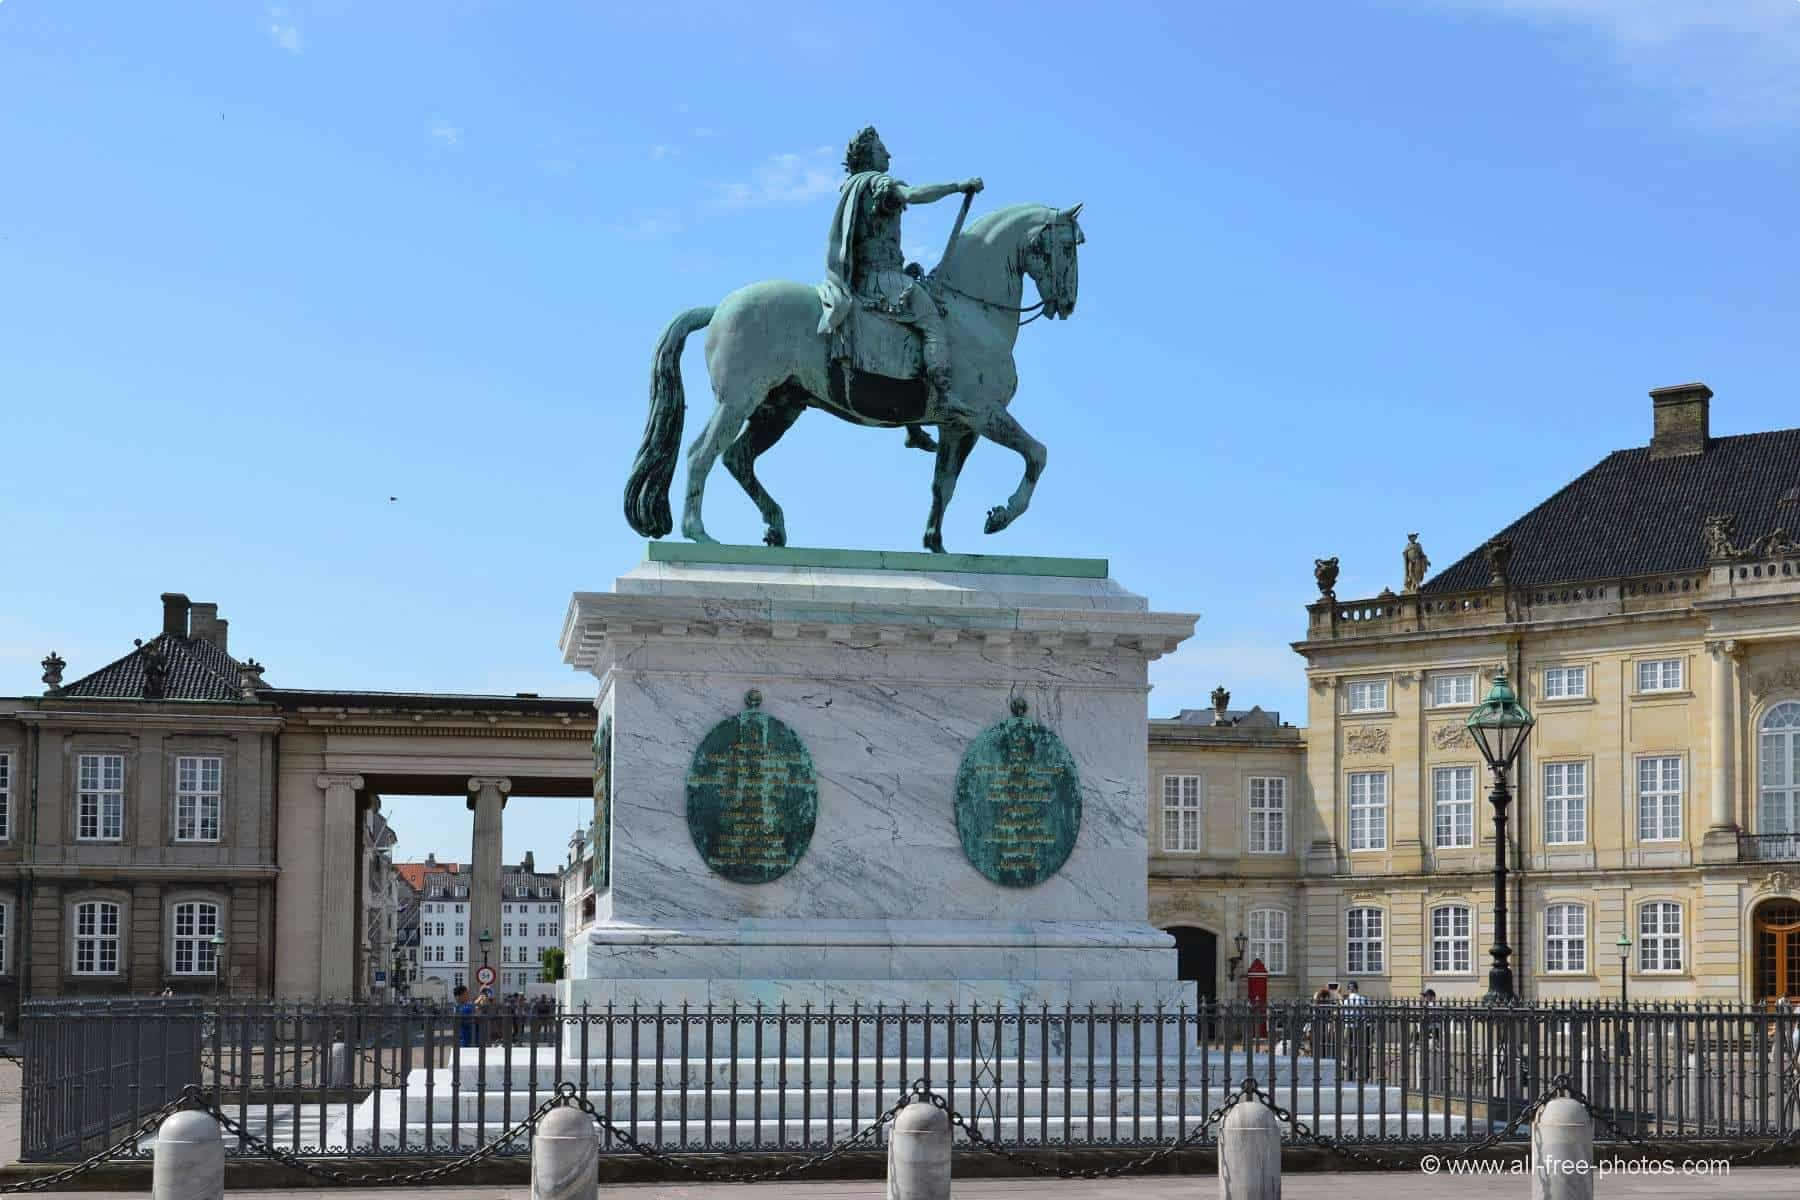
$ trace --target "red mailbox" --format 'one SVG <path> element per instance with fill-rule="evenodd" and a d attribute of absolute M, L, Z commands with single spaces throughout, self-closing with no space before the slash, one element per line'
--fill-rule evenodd
<path fill-rule="evenodd" d="M 1257 1037 L 1267 1037 L 1266 1018 L 1262 1016 L 1266 1011 L 1268 1000 L 1268 971 L 1260 957 L 1254 959 L 1247 973 L 1247 996 L 1250 1006 L 1259 1013 Z"/>

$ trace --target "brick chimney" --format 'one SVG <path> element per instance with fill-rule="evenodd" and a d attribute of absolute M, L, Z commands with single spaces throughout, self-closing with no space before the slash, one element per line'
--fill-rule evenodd
<path fill-rule="evenodd" d="M 1703 454 L 1709 443 L 1709 402 L 1714 392 L 1703 383 L 1693 383 L 1650 390 L 1653 406 L 1653 434 L 1649 453 L 1652 459 Z"/>
<path fill-rule="evenodd" d="M 160 598 L 163 606 L 162 634 L 184 638 L 188 636 L 188 629 L 190 602 L 186 595 L 178 593 L 163 593 Z"/>
<path fill-rule="evenodd" d="M 227 650 L 227 622 L 218 617 L 218 605 L 213 603 L 193 603 L 190 607 L 190 637 L 205 641 L 223 650 Z"/>
<path fill-rule="evenodd" d="M 527 850 L 524 855 L 521 866 L 522 873 L 530 874 L 535 874 L 535 869 L 534 856 L 532 851 Z"/>

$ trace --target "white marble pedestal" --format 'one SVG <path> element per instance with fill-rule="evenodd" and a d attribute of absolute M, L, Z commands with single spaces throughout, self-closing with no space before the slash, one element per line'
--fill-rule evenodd
<path fill-rule="evenodd" d="M 595 920 L 569 948 L 565 1004 L 772 1005 L 1173 1005 L 1193 1000 L 1177 983 L 1173 941 L 1147 923 L 1147 664 L 1192 634 L 1193 615 L 1149 612 L 1146 602 L 1109 579 L 1103 561 L 657 544 L 609 593 L 576 593 L 561 642 L 567 662 L 599 679 L 598 713 L 611 734 L 608 879 Z M 749 690 L 805 743 L 818 774 L 818 817 L 809 847 L 790 871 L 767 884 L 736 884 L 707 869 L 687 829 L 686 782 L 695 749 L 714 725 L 742 711 Z M 981 730 L 1006 719 L 1015 696 L 1065 743 L 1079 770 L 1082 810 L 1079 839 L 1057 874 L 1029 888 L 991 883 L 965 858 L 954 819 L 955 779 L 964 753 Z"/>

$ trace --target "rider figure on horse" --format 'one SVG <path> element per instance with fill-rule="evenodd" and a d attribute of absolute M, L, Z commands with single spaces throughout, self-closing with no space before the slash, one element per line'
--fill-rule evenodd
<path fill-rule="evenodd" d="M 910 186 L 888 174 L 890 155 L 873 126 L 863 128 L 849 143 L 844 163 L 848 177 L 842 184 L 827 251 L 826 278 L 820 289 L 823 309 L 818 332 L 833 335 L 845 321 L 851 304 L 861 304 L 920 331 L 925 375 L 936 392 L 944 418 L 954 421 L 968 411 L 955 389 L 944 316 L 923 281 L 907 271 L 901 246 L 901 214 L 908 205 L 930 203 L 951 195 L 979 193 L 984 185 L 978 177 L 957 183 Z M 907 444 L 933 450 L 936 445 L 919 425 L 908 425 Z"/>

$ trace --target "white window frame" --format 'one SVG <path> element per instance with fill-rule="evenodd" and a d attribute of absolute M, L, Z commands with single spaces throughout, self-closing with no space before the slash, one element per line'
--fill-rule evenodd
<path fill-rule="evenodd" d="M 1677 692 L 1685 690 L 1686 684 L 1685 661 L 1679 657 L 1662 658 L 1637 660 L 1634 665 L 1634 675 L 1637 693 L 1642 694 Z"/>
<path fill-rule="evenodd" d="M 1203 847 L 1204 782 L 1202 776 L 1195 774 L 1164 774 L 1162 778 L 1162 845 L 1165 853 L 1199 853 Z"/>
<path fill-rule="evenodd" d="M 182 899 L 173 904 L 170 910 L 170 946 L 169 971 L 172 976 L 214 978 L 217 974 L 212 936 L 222 928 L 223 908 L 217 901 L 202 899 Z M 192 956 L 185 969 L 182 964 L 184 950 Z"/>
<path fill-rule="evenodd" d="M 1387 772 L 1373 772 L 1350 772 L 1347 777 L 1347 841 L 1350 852 L 1387 850 L 1389 778 Z M 1362 826 L 1359 837 L 1359 813 L 1362 813 Z M 1359 781 L 1362 781 L 1363 793 L 1358 795 Z"/>
<path fill-rule="evenodd" d="M 1588 973 L 1587 950 L 1588 909 L 1579 903 L 1560 901 L 1547 905 L 1544 911 L 1544 960 L 1546 974 L 1584 975 Z"/>
<path fill-rule="evenodd" d="M 1443 849 L 1473 848 L 1475 844 L 1475 770 L 1473 766 L 1451 766 L 1433 767 L 1431 780 L 1434 848 Z M 1466 825 L 1466 837 L 1460 841 L 1457 836 Z M 1451 834 L 1449 841 L 1444 838 L 1446 826 Z"/>
<path fill-rule="evenodd" d="M 1800 701 L 1788 700 L 1771 706 L 1758 722 L 1758 776 L 1757 833 L 1800 833 Z M 1779 828 L 1769 818 L 1778 806 L 1784 811 L 1786 829 Z"/>
<path fill-rule="evenodd" d="M 1350 713 L 1378 713 L 1390 711 L 1389 687 L 1391 682 L 1385 678 L 1348 681 L 1345 685 L 1345 712 Z M 1364 697 L 1363 701 L 1359 703 L 1359 696 Z"/>
<path fill-rule="evenodd" d="M 1684 938 L 1685 926 L 1685 913 L 1681 904 L 1670 900 L 1646 900 L 1637 906 L 1638 973 L 1643 974 L 1681 974 L 1685 968 Z M 1654 919 L 1646 921 L 1654 911 Z"/>
<path fill-rule="evenodd" d="M 183 755 L 176 758 L 176 792 L 175 841 L 185 843 L 218 843 L 222 836 L 222 811 L 224 759 L 216 755 Z M 210 785 L 206 778 L 209 767 L 212 773 Z M 188 774 L 192 771 L 192 783 L 188 783 Z"/>
<path fill-rule="evenodd" d="M 1430 938 L 1430 973 L 1434 975 L 1464 975 L 1473 973 L 1474 910 L 1470 904 L 1459 902 L 1438 904 L 1428 911 Z"/>
<path fill-rule="evenodd" d="M 77 821 L 76 840 L 86 842 L 116 842 L 124 840 L 125 755 L 118 753 L 81 753 L 77 758 Z M 116 776 L 108 768 L 116 765 Z"/>
<path fill-rule="evenodd" d="M 124 960 L 123 950 L 124 906 L 120 901 L 104 899 L 78 900 L 72 906 L 71 974 L 79 976 L 116 976 L 121 974 Z M 82 964 L 84 948 L 88 953 L 89 965 L 84 968 Z M 109 952 L 111 959 L 110 969 L 104 965 Z M 107 930 L 109 916 L 111 928 Z"/>
<path fill-rule="evenodd" d="M 1430 708 L 1454 707 L 1472 708 L 1475 703 L 1475 673 L 1471 671 L 1437 673 L 1430 676 Z M 1459 685 L 1451 689 L 1452 693 L 1447 699 L 1442 693 L 1442 685 Z"/>
<path fill-rule="evenodd" d="M 12 756 L 10 752 L 0 750 L 0 842 L 10 840 L 11 825 L 10 821 L 11 807 Z"/>
<path fill-rule="evenodd" d="M 1270 976 L 1287 975 L 1288 947 L 1288 915 L 1285 909 L 1266 907 L 1251 909 L 1247 915 L 1248 940 L 1246 969 L 1259 958 Z"/>
<path fill-rule="evenodd" d="M 1250 854 L 1282 855 L 1287 853 L 1287 802 L 1288 780 L 1285 776 L 1250 776 L 1247 780 L 1248 823 L 1246 844 Z"/>
<path fill-rule="evenodd" d="M 1589 763 L 1585 760 L 1543 762 L 1542 796 L 1544 840 L 1546 845 L 1585 845 L 1588 840 L 1589 791 L 1588 787 Z M 1578 787 L 1573 781 L 1579 776 Z"/>
<path fill-rule="evenodd" d="M 1637 756 L 1634 765 L 1634 786 L 1635 790 L 1638 840 L 1643 843 L 1680 841 L 1682 837 L 1686 796 L 1685 760 L 1682 755 L 1647 754 Z M 1653 787 L 1646 789 L 1646 767 L 1654 771 Z M 1669 786 L 1671 764 L 1673 768 L 1674 788 Z"/>
<path fill-rule="evenodd" d="M 1345 911 L 1345 969 L 1347 974 L 1362 975 L 1381 975 L 1385 973 L 1385 909 L 1368 906 L 1354 906 Z"/>
<path fill-rule="evenodd" d="M 1560 664 L 1543 668 L 1541 682 L 1541 700 L 1568 700 L 1589 698 L 1589 667 L 1584 664 Z M 1571 679 L 1579 673 L 1579 691 L 1570 686 Z"/>

